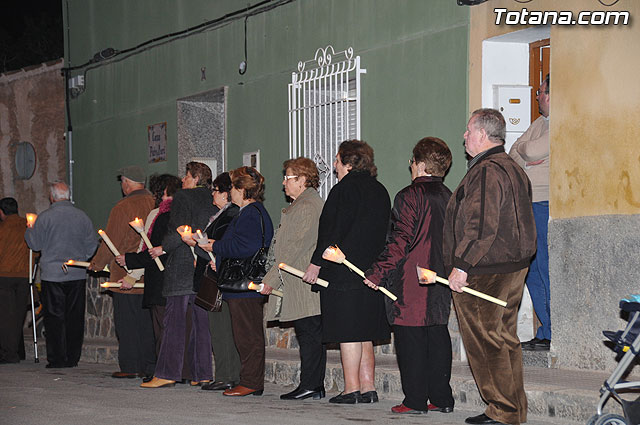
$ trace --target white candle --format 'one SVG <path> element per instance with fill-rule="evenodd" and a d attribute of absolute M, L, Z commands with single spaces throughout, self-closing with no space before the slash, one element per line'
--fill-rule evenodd
<path fill-rule="evenodd" d="M 264 284 L 255 284 L 254 282 L 250 282 L 247 287 L 251 290 L 255 290 L 256 292 L 260 292 L 264 289 Z M 283 292 L 276 289 L 272 289 L 271 295 L 274 295 L 279 297 L 283 297 Z"/>
<path fill-rule="evenodd" d="M 122 284 L 118 282 L 104 282 L 99 285 L 103 288 L 121 288 Z M 144 283 L 136 283 L 132 285 L 134 289 L 144 288 Z"/>
<path fill-rule="evenodd" d="M 363 278 L 365 278 L 364 272 L 352 263 L 347 260 L 345 254 L 336 246 L 329 246 L 323 253 L 322 258 L 326 260 L 338 263 L 342 263 L 355 272 Z M 398 300 L 396 296 L 385 288 L 378 285 L 378 289 L 384 294 L 394 301 Z"/>
<path fill-rule="evenodd" d="M 283 270 L 300 278 L 304 277 L 304 272 L 300 270 L 290 266 L 284 263 L 281 263 L 278 265 L 279 269 Z M 317 284 L 324 287 L 328 287 L 328 281 L 318 278 L 316 282 L 316 284 Z"/>
<path fill-rule="evenodd" d="M 449 280 L 440 277 L 433 271 L 417 266 L 416 265 L 417 274 L 418 272 L 419 283 L 424 284 L 429 284 L 437 282 L 444 284 L 449 286 Z M 462 291 L 486 300 L 506 308 L 507 304 L 506 302 L 481 292 L 467 287 L 463 287 Z"/>
<path fill-rule="evenodd" d="M 149 250 L 153 249 L 153 246 L 150 241 L 144 229 L 144 222 L 137 217 L 132 221 L 128 223 L 141 235 L 141 237 L 147 246 Z M 164 271 L 164 267 L 159 257 L 157 257 L 154 259 L 157 266 L 160 271 Z"/>
<path fill-rule="evenodd" d="M 115 257 L 121 255 L 106 233 L 101 229 L 99 229 L 98 232 L 101 237 L 107 245 Z M 124 269 L 128 272 L 126 273 L 130 273 L 129 269 L 125 266 Z"/>

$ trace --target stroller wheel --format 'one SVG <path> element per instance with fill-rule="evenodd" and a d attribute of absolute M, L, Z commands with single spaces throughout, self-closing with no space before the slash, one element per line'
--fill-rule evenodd
<path fill-rule="evenodd" d="M 608 413 L 610 414 L 605 414 L 599 417 L 596 415 L 589 420 L 588 425 L 628 425 L 624 417 L 619 415 L 615 414 Z M 595 418 L 595 422 L 593 421 Z"/>

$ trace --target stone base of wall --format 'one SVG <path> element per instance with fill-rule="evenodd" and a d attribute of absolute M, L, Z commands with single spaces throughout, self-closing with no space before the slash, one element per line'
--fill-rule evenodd
<path fill-rule="evenodd" d="M 640 257 L 640 215 L 611 215 L 552 220 L 549 225 L 549 238 L 551 297 L 552 349 L 557 355 L 556 367 L 612 371 L 616 365 L 614 353 L 604 345 L 602 331 L 623 329 L 627 322 L 621 318 L 619 307 L 620 299 L 631 294 L 640 294 L 640 267 L 637 262 Z"/>

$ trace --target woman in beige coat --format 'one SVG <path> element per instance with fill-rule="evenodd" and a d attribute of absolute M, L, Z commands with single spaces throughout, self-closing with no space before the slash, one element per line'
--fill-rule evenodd
<path fill-rule="evenodd" d="M 326 365 L 326 350 L 322 342 L 322 324 L 320 312 L 320 300 L 318 292 L 312 292 L 312 286 L 304 282 L 299 278 L 278 269 L 277 264 L 284 263 L 305 271 L 316 245 L 319 218 L 323 207 L 323 202 L 316 189 L 319 185 L 318 171 L 313 161 L 307 158 L 300 157 L 285 161 L 283 165 L 284 175 L 283 183 L 285 194 L 294 201 L 283 210 L 280 223 L 271 246 L 275 260 L 275 264 L 263 279 L 264 288 L 263 293 L 268 294 L 274 289 L 280 289 L 284 294 L 283 298 L 271 296 L 267 308 L 267 320 L 293 321 L 294 326 L 300 349 L 301 364 L 300 385 L 294 390 L 279 397 L 284 400 L 319 399 L 325 397 L 324 380 Z"/>

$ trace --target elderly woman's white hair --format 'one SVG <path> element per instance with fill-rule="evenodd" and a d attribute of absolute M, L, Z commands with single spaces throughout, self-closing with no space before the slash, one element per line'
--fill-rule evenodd
<path fill-rule="evenodd" d="M 65 182 L 58 181 L 51 183 L 49 187 L 51 200 L 54 202 L 65 200 L 68 200 L 70 197 L 70 191 L 68 186 Z"/>

